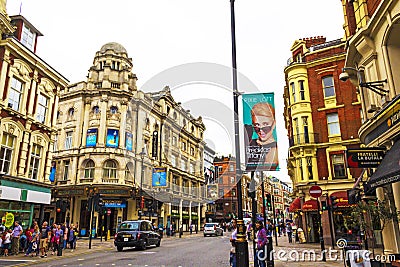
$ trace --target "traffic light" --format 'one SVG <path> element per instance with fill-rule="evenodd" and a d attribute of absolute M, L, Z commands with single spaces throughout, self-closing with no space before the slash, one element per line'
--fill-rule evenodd
<path fill-rule="evenodd" d="M 333 210 L 337 209 L 338 206 L 337 206 L 339 202 L 339 199 L 335 196 L 330 196 L 330 199 L 332 211 L 335 211 Z"/>
<path fill-rule="evenodd" d="M 98 212 L 100 212 L 101 207 L 104 205 L 103 199 L 101 195 L 98 193 L 96 193 L 93 197 L 94 210 Z"/>
<path fill-rule="evenodd" d="M 56 212 L 59 213 L 61 212 L 62 208 L 62 199 L 61 201 L 60 199 L 56 201 Z"/>
<path fill-rule="evenodd" d="M 327 204 L 327 202 L 325 201 L 321 201 L 322 211 L 324 211 L 328 209 Z"/>
<path fill-rule="evenodd" d="M 267 193 L 269 194 L 266 194 L 266 205 L 268 210 L 271 211 L 272 211 L 272 199 L 271 194 Z"/>
<path fill-rule="evenodd" d="M 145 205 L 145 201 L 144 196 L 141 197 L 140 208 L 143 209 Z"/>

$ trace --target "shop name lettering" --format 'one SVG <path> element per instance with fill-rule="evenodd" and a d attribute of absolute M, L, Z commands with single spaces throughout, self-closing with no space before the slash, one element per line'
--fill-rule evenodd
<path fill-rule="evenodd" d="M 382 159 L 382 154 L 381 156 L 379 152 L 361 152 L 357 153 L 357 160 L 362 161 L 381 161 Z"/>
<path fill-rule="evenodd" d="M 246 152 L 248 160 L 249 159 L 264 159 L 266 154 L 272 149 L 269 147 L 261 147 L 263 146 L 258 147 L 252 146 L 250 146 L 246 148 Z"/>
<path fill-rule="evenodd" d="M 250 103 L 267 102 L 271 102 L 273 101 L 273 97 L 271 96 L 262 95 L 264 96 L 262 98 L 258 97 L 251 97 L 243 98 L 243 99 L 246 103 Z"/>

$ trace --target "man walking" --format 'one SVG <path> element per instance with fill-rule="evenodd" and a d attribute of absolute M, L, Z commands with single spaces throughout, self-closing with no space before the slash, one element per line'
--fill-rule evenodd
<path fill-rule="evenodd" d="M 12 232 L 11 252 L 13 255 L 17 255 L 19 253 L 20 237 L 23 231 L 22 227 L 19 225 L 18 221 L 15 221 L 14 226 L 14 228 Z"/>

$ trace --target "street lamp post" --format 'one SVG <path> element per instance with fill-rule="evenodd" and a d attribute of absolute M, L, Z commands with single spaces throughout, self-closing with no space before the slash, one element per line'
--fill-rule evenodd
<path fill-rule="evenodd" d="M 90 216 L 89 235 L 89 249 L 91 249 L 92 237 L 92 229 L 94 213 L 94 196 L 97 190 L 97 188 L 91 185 L 86 187 L 85 186 L 86 193 L 87 191 L 88 201 L 88 208 L 90 212 Z"/>
<path fill-rule="evenodd" d="M 240 157 L 239 125 L 238 104 L 238 98 L 239 94 L 237 86 L 237 76 L 236 53 L 235 24 L 235 19 L 234 4 L 235 0 L 230 0 L 231 20 L 232 53 L 233 88 L 234 116 L 235 145 L 236 167 L 236 173 L 238 209 L 237 229 L 236 252 L 236 258 L 237 266 L 244 267 L 249 266 L 249 262 L 248 245 L 246 238 L 246 229 L 244 225 L 243 219 L 242 196 L 242 177 Z"/>
<path fill-rule="evenodd" d="M 140 190 L 139 200 L 140 202 L 140 207 L 139 220 L 141 220 L 143 211 L 142 202 L 143 192 L 143 188 L 144 170 L 144 158 L 146 154 L 145 149 L 145 147 L 143 147 L 141 152 L 139 154 L 141 158 L 141 173 Z"/>

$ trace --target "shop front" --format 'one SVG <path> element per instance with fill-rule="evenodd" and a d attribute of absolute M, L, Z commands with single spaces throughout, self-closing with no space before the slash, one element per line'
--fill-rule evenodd
<path fill-rule="evenodd" d="M 308 243 L 314 243 L 319 242 L 319 218 L 317 201 L 313 199 L 305 201 L 302 207 L 303 214 L 305 221 L 306 229 L 302 229 L 305 233 L 306 239 Z"/>
<path fill-rule="evenodd" d="M 3 176 L 1 177 L 0 194 L 0 210 L 1 224 L 9 228 L 13 225 L 15 221 L 18 221 L 20 225 L 24 228 L 30 227 L 34 219 L 42 221 L 44 218 L 44 206 L 50 204 L 51 200 L 51 192 L 50 185 L 46 187 L 33 181 L 32 183 L 25 183 L 16 178 Z"/>

